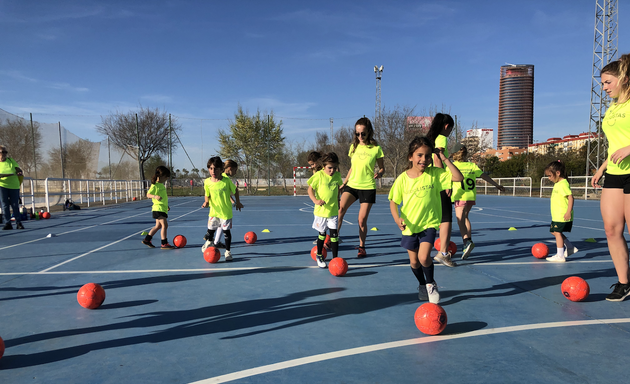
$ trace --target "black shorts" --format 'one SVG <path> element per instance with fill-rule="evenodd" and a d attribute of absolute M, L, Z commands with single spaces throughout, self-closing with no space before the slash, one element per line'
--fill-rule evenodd
<path fill-rule="evenodd" d="M 630 194 L 630 174 L 620 175 L 614 175 L 606 173 L 604 175 L 605 178 L 603 188 L 616 189 L 623 189 L 623 194 Z"/>
<path fill-rule="evenodd" d="M 448 222 L 452 222 L 452 204 L 450 196 L 447 195 L 446 191 L 442 190 L 440 193 L 442 209 L 442 218 L 441 223 Z"/>
<path fill-rule="evenodd" d="M 158 211 L 152 211 L 152 215 L 154 219 L 167 218 L 168 218 L 168 214 L 164 212 Z"/>
<path fill-rule="evenodd" d="M 563 233 L 564 232 L 571 232 L 572 226 L 573 221 L 565 222 L 558 222 L 552 221 L 550 227 L 550 232 L 554 233 L 555 232 Z"/>
<path fill-rule="evenodd" d="M 347 192 L 354 196 L 357 201 L 358 199 L 360 203 L 369 203 L 374 204 L 376 201 L 376 189 L 364 190 L 360 190 L 352 188 L 346 185 L 343 190 L 343 194 Z"/>
<path fill-rule="evenodd" d="M 401 242 L 401 247 L 411 251 L 415 251 L 419 249 L 419 245 L 424 242 L 432 244 L 434 243 L 437 231 L 433 228 L 429 228 L 421 232 L 414 234 L 410 236 L 402 235 Z"/>

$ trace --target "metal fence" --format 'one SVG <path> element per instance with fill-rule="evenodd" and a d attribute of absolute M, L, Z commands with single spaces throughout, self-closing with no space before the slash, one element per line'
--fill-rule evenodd
<path fill-rule="evenodd" d="M 596 189 L 591 186 L 591 182 L 592 176 L 570 176 L 567 178 L 574 198 L 585 199 L 583 200 L 594 199 L 599 199 L 601 195 L 601 188 Z M 546 177 L 540 179 L 540 197 L 550 197 L 555 184 Z"/>

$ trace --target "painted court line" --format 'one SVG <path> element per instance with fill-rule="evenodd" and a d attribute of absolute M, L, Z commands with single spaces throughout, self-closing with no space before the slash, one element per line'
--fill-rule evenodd
<path fill-rule="evenodd" d="M 305 357 L 235 372 L 198 381 L 190 384 L 199 384 L 222 383 L 276 371 L 318 362 L 378 351 L 415 345 L 481 336 L 492 335 L 514 332 L 556 328 L 576 326 L 596 325 L 630 323 L 630 318 L 620 318 L 618 319 L 610 319 L 575 321 L 559 322 L 553 322 L 496 328 L 473 331 L 459 334 L 439 336 L 431 336 L 377 344 L 320 354 Z"/>
<path fill-rule="evenodd" d="M 229 271 L 268 270 L 279 269 L 277 270 L 294 269 L 321 269 L 316 266 L 309 265 L 307 266 L 278 266 L 256 267 L 229 267 L 186 269 L 162 269 L 130 270 L 74 271 L 49 271 L 50 269 L 38 272 L 12 272 L 0 273 L 0 276 L 41 275 L 61 275 L 84 274 L 122 274 L 145 273 L 162 273 L 185 272 L 206 272 Z M 495 262 L 462 264 L 462 266 L 468 265 L 481 266 L 501 266 L 530 265 L 534 264 L 541 265 L 556 265 L 558 264 L 537 261 L 531 262 Z M 389 264 L 385 265 L 379 264 L 367 264 L 355 265 L 349 264 L 350 270 L 354 269 L 371 268 L 404 267 L 408 267 L 409 263 L 400 263 L 398 264 Z M 567 263 L 582 263 L 586 264 L 599 263 L 612 263 L 612 260 L 572 260 Z M 442 264 L 434 264 L 437 266 L 444 267 Z"/>

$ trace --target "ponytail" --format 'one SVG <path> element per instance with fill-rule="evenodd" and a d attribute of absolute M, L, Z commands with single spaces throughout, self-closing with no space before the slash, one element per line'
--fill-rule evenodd
<path fill-rule="evenodd" d="M 157 167 L 154 175 L 151 180 L 152 184 L 154 184 L 157 182 L 158 178 L 167 178 L 171 176 L 169 169 L 166 167 L 161 165 Z"/>

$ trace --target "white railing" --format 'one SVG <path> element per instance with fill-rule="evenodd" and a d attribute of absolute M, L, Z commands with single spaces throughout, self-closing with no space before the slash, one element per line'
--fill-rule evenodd
<path fill-rule="evenodd" d="M 519 196 L 532 196 L 532 179 L 529 177 L 515 177 L 513 178 L 493 178 L 494 181 L 506 188 L 506 192 L 501 192 L 492 185 L 481 179 L 477 179 L 476 190 L 478 194 L 489 194 L 490 189 L 491 194 Z"/>
<path fill-rule="evenodd" d="M 591 185 L 592 176 L 569 176 L 568 181 L 575 199 L 576 198 L 582 198 L 582 194 L 584 200 L 588 200 L 589 197 L 597 199 L 601 189 L 594 189 Z M 542 177 L 540 181 L 540 197 L 546 196 L 550 196 L 555 184 L 546 177 Z"/>
<path fill-rule="evenodd" d="M 80 204 L 87 203 L 88 208 L 93 203 L 101 203 L 105 205 L 107 201 L 114 201 L 116 204 L 120 200 L 130 201 L 134 198 L 141 199 L 145 197 L 145 192 L 150 186 L 150 181 L 146 180 L 128 180 L 76 179 L 52 178 L 47 178 L 43 181 L 44 185 L 44 195 L 46 210 L 50 211 L 51 202 L 55 205 L 68 199 Z M 35 193 L 33 195 L 33 206 L 34 208 Z"/>

